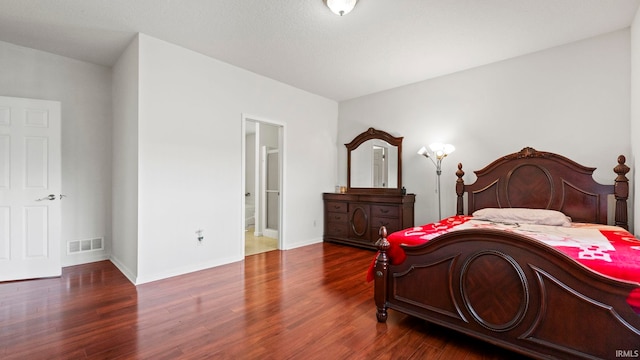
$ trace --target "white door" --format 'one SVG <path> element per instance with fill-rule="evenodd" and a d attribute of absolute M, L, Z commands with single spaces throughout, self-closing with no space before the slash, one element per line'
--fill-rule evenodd
<path fill-rule="evenodd" d="M 61 217 L 60 212 L 61 171 L 60 114 L 60 102 L 6 97 L 0 97 L 0 281 L 57 276 L 61 275 L 60 228 Z"/>

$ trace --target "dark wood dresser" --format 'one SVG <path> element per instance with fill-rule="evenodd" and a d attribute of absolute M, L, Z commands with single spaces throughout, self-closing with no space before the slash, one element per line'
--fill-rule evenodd
<path fill-rule="evenodd" d="M 392 194 L 361 194 L 339 193 L 323 193 L 324 205 L 324 241 L 339 243 L 372 249 L 376 249 L 375 244 L 379 237 L 378 232 L 381 226 L 386 226 L 389 233 L 414 226 L 414 212 L 415 194 L 398 195 Z"/>

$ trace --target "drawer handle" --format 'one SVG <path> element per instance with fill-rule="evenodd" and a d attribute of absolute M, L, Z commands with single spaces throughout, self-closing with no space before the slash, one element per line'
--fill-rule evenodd
<path fill-rule="evenodd" d="M 339 205 L 334 205 L 334 209 L 339 209 L 342 207 Z"/>
<path fill-rule="evenodd" d="M 340 220 L 341 218 L 341 216 L 334 216 L 335 221 L 336 220 Z"/>
<path fill-rule="evenodd" d="M 384 209 L 380 209 L 381 214 L 382 213 L 386 213 L 385 214 L 389 212 L 389 210 Z"/>

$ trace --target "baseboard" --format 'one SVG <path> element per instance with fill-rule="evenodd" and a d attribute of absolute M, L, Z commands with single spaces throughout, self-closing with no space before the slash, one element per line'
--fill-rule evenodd
<path fill-rule="evenodd" d="M 116 258 L 115 259 L 112 255 L 109 259 L 120 271 L 131 283 L 135 285 L 136 283 L 136 275 L 121 262 Z"/>
<path fill-rule="evenodd" d="M 134 284 L 137 285 L 165 279 L 185 274 L 203 270 L 240 261 L 244 260 L 244 257 L 238 257 L 234 256 L 234 257 L 225 258 L 216 260 L 182 267 L 163 272 L 153 274 L 138 276 Z"/>
<path fill-rule="evenodd" d="M 292 244 L 287 244 L 287 247 L 282 250 L 289 250 L 301 247 L 315 244 L 323 242 L 323 238 L 317 238 L 315 239 L 310 239 L 306 241 L 296 243 Z"/>
<path fill-rule="evenodd" d="M 87 254 L 79 254 L 76 256 L 65 256 L 61 265 L 62 267 L 66 267 L 79 265 L 108 260 L 110 259 L 110 255 L 105 253 L 97 255 L 87 256 Z"/>

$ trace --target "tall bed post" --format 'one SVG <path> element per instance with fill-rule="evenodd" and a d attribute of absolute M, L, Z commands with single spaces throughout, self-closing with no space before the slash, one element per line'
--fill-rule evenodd
<path fill-rule="evenodd" d="M 379 322 L 385 322 L 387 319 L 387 290 L 388 292 L 387 283 L 389 266 L 390 262 L 387 252 L 390 246 L 390 244 L 387 238 L 387 230 L 385 226 L 382 226 L 379 231 L 380 237 L 376 243 L 378 249 L 378 253 L 375 260 L 374 275 L 374 298 L 377 309 L 376 317 Z"/>
<path fill-rule="evenodd" d="M 615 225 L 622 227 L 627 230 L 628 229 L 627 201 L 629 192 L 628 187 L 628 179 L 625 175 L 631 170 L 625 163 L 626 159 L 622 154 L 618 158 L 618 165 L 614 168 L 614 172 L 619 175 L 615 178 L 614 193 L 616 201 L 615 216 Z"/>
<path fill-rule="evenodd" d="M 462 164 L 458 162 L 458 170 L 456 171 L 456 175 L 458 178 L 456 181 L 457 204 L 457 208 L 456 215 L 464 215 L 464 206 L 463 197 L 465 189 L 463 177 L 465 173 L 462 169 Z"/>

